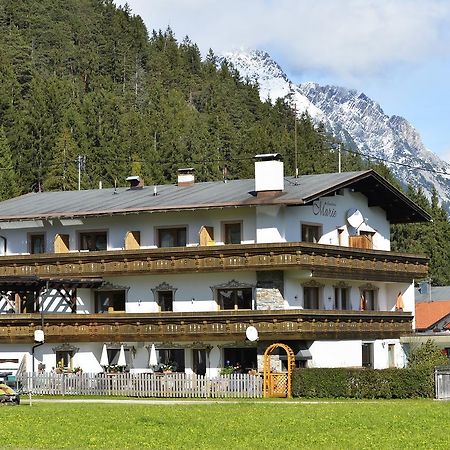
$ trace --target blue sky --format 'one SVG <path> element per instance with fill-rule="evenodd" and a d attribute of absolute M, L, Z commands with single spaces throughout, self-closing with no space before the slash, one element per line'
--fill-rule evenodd
<path fill-rule="evenodd" d="M 425 146 L 450 162 L 450 0 L 147 0 L 127 0 L 133 13 L 141 16 L 149 30 L 171 27 L 180 41 L 187 34 L 205 54 L 210 47 L 217 53 L 239 49 L 267 50 L 294 82 L 313 81 L 323 84 L 336 84 L 362 91 L 379 103 L 387 114 L 404 116 L 420 132 Z M 124 5 L 126 1 L 116 0 L 116 4 Z"/>

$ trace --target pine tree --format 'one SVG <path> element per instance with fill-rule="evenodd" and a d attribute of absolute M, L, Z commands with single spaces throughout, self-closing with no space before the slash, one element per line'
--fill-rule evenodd
<path fill-rule="evenodd" d="M 4 130 L 3 126 L 0 126 L 0 175 L 1 173 L 0 182 L 0 199 L 3 200 L 17 196 L 20 192 L 19 186 L 18 186 L 16 173 L 13 165 L 10 147 Z"/>

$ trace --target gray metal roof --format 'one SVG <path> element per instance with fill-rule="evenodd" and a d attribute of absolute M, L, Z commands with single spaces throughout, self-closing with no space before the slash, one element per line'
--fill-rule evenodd
<path fill-rule="evenodd" d="M 415 290 L 415 299 L 416 303 L 420 302 L 441 301 L 450 301 L 450 286 L 431 286 L 426 293 L 421 293 L 417 287 Z"/>
<path fill-rule="evenodd" d="M 310 203 L 321 196 L 328 195 L 343 187 L 352 187 L 368 196 L 370 206 L 379 206 L 385 209 L 389 220 L 394 223 L 430 220 L 428 214 L 408 199 L 404 195 L 373 171 L 365 171 L 327 174 L 305 175 L 298 178 L 285 177 L 285 190 L 272 196 L 256 196 L 253 179 L 211 182 L 200 182 L 188 187 L 180 187 L 176 185 L 162 185 L 156 186 L 157 195 L 154 195 L 155 186 L 146 186 L 141 189 L 119 188 L 98 189 L 92 190 L 31 193 L 12 199 L 0 203 L 0 221 L 65 218 L 135 213 L 145 211 L 154 212 L 161 211 L 195 209 L 268 204 L 302 205 Z"/>

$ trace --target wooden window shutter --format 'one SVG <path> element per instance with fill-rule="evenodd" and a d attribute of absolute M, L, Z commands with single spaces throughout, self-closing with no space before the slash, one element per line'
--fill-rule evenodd
<path fill-rule="evenodd" d="M 373 246 L 371 237 L 370 237 L 366 235 L 361 235 L 357 236 L 349 236 L 349 247 L 355 248 L 368 249 L 372 249 Z"/>
<path fill-rule="evenodd" d="M 69 252 L 69 235 L 67 234 L 58 234 L 55 236 L 54 243 L 54 252 L 57 253 L 65 253 Z"/>
<path fill-rule="evenodd" d="M 128 231 L 125 238 L 125 249 L 127 250 L 131 250 L 140 249 L 140 231 Z"/>
<path fill-rule="evenodd" d="M 202 246 L 208 246 L 215 245 L 214 238 L 214 228 L 209 226 L 202 226 L 199 232 L 199 245 Z"/>

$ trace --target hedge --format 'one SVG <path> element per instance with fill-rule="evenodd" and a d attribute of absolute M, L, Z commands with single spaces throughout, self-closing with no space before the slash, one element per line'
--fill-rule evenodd
<path fill-rule="evenodd" d="M 434 373 L 428 369 L 385 369 L 381 370 L 369 369 L 329 368 L 311 368 L 309 369 L 295 369 L 293 373 L 292 386 L 293 395 L 301 397 L 344 398 L 403 398 L 434 397 Z"/>

